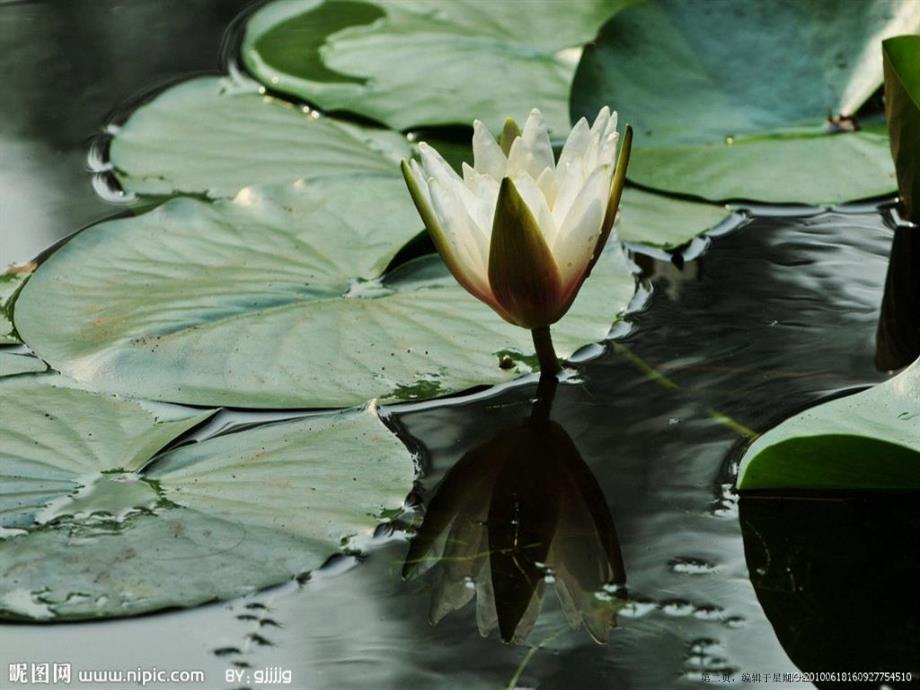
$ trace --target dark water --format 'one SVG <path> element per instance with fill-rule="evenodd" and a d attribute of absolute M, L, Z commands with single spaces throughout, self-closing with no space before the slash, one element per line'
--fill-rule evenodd
<path fill-rule="evenodd" d="M 437 584 L 435 573 L 405 582 L 401 576 L 408 541 L 402 529 L 382 530 L 367 555 L 340 558 L 309 579 L 226 604 L 103 623 L 0 626 L 0 679 L 9 663 L 32 660 L 69 661 L 83 668 L 205 669 L 208 688 L 243 687 L 245 683 L 225 679 L 226 671 L 291 670 L 293 688 L 503 688 L 651 688 L 720 686 L 723 670 L 740 686 L 742 673 L 779 674 L 808 670 L 919 671 L 916 595 L 918 512 L 910 498 L 781 501 L 765 498 L 736 499 L 731 472 L 748 439 L 804 407 L 879 381 L 875 339 L 893 233 L 875 210 L 770 216 L 767 210 L 681 265 L 638 256 L 650 294 L 616 331 L 618 335 L 557 389 L 552 415 L 603 494 L 590 507 L 608 516 L 625 572 L 625 604 L 606 645 L 596 644 L 584 629 L 569 630 L 555 594 L 547 588 L 542 613 L 524 645 L 479 636 L 474 603 L 449 614 L 433 627 L 427 619 Z M 22 99 L 2 102 L 0 173 L 15 183 L 0 185 L 0 238 L 3 261 L 28 258 L 60 237 L 113 210 L 94 195 L 84 164 L 88 141 L 111 107 L 159 80 L 214 65 L 222 31 L 243 2 L 97 2 L 58 3 L 0 3 L 0 58 Z M 391 409 L 391 421 L 422 454 L 423 473 L 417 493 L 422 504 L 406 516 L 406 527 L 418 520 L 449 472 L 471 450 L 516 428 L 530 414 L 536 381 L 450 401 Z M 453 489 L 473 501 L 487 490 L 453 473 Z M 505 489 L 527 479 L 524 465 L 499 483 Z M 548 503 L 555 501 L 552 482 L 537 485 Z M 578 552 L 583 533 L 561 531 Z M 812 687 L 785 681 L 772 687 Z M 544 515 L 543 505 L 521 514 Z"/>
<path fill-rule="evenodd" d="M 99 132 L 112 110 L 157 86 L 195 72 L 218 71 L 221 42 L 228 25 L 240 10 L 253 2 L 241 0 L 0 0 L 0 66 L 4 90 L 0 105 L 0 266 L 29 259 L 58 239 L 87 224 L 111 214 L 114 209 L 94 192 L 92 177 L 87 174 L 89 142 Z"/>

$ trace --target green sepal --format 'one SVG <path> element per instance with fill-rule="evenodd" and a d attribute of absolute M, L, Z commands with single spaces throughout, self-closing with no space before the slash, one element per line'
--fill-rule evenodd
<path fill-rule="evenodd" d="M 598 241 L 598 247 L 595 253 L 595 261 L 606 242 L 616 217 L 625 184 L 628 165 L 630 160 L 633 135 L 633 130 L 630 125 L 626 125 L 623 139 L 619 151 L 611 187 L 601 235 Z"/>
<path fill-rule="evenodd" d="M 511 147 L 515 139 L 521 136 L 522 132 L 516 121 L 513 118 L 509 117 L 505 120 L 499 141 L 500 146 L 505 156 L 510 155 Z"/>
<path fill-rule="evenodd" d="M 551 323 L 561 295 L 561 279 L 557 265 L 536 220 L 510 178 L 502 179 L 492 229 L 488 271 L 489 282 L 495 298 L 508 314 L 504 318 L 517 325 L 531 329 Z"/>

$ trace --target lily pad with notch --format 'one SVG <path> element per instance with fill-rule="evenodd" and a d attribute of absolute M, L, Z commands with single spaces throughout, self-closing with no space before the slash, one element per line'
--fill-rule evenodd
<path fill-rule="evenodd" d="M 110 156 L 116 177 L 126 190 L 146 195 L 203 194 L 213 197 L 228 196 L 253 183 L 288 183 L 300 178 L 376 175 L 399 178 L 398 162 L 409 155 L 409 146 L 403 136 L 381 128 L 366 127 L 324 116 L 261 93 L 258 84 L 247 79 L 206 77 L 179 83 L 138 108 L 116 132 L 110 146 Z"/>
<path fill-rule="evenodd" d="M 266 5 L 249 19 L 242 49 L 243 63 L 263 84 L 331 111 L 350 111 L 398 129 L 437 125 L 468 125 L 477 117 L 497 132 L 508 115 L 523 120 L 532 107 L 540 107 L 553 133 L 563 136 L 569 129 L 567 102 L 571 82 L 582 45 L 594 38 L 601 24 L 629 0 L 583 0 L 577 3 L 547 3 L 540 0 L 517 0 L 511 3 L 462 0 L 395 0 L 380 1 L 284 0 Z"/>
<path fill-rule="evenodd" d="M 883 126 L 862 126 L 852 118 L 883 82 L 879 39 L 920 28 L 920 3 L 868 0 L 842 10 L 835 0 L 785 0 L 769 3 L 737 3 L 730 0 L 645 0 L 618 13 L 605 25 L 596 43 L 587 46 L 573 84 L 571 110 L 573 118 L 596 112 L 603 104 L 614 104 L 637 131 L 629 178 L 647 187 L 714 200 L 750 199 L 768 202 L 839 202 L 891 193 L 896 185 Z"/>
<path fill-rule="evenodd" d="M 0 381 L 0 401 L 9 412 L 0 423 L 0 471 L 5 476 L 0 495 L 0 565 L 5 575 L 0 586 L 0 618 L 39 620 L 68 620 L 133 615 L 170 607 L 183 607 L 234 597 L 285 581 L 317 567 L 344 548 L 358 548 L 387 511 L 399 509 L 412 486 L 415 470 L 413 456 L 379 419 L 374 408 L 282 422 L 215 437 L 156 455 L 159 450 L 212 413 L 131 401 L 82 390 L 55 375 L 19 376 Z"/>

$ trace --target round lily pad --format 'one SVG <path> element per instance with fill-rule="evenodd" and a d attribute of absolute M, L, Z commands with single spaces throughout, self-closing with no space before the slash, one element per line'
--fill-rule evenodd
<path fill-rule="evenodd" d="M 401 246 L 418 231 L 419 221 L 400 179 L 370 177 L 315 180 L 287 186 L 243 189 L 234 199 L 211 203 L 177 198 L 144 215 L 102 223 L 74 237 L 39 268 L 19 296 L 15 316 L 18 331 L 30 347 L 57 370 L 101 390 L 173 402 L 250 407 L 345 407 L 374 398 L 397 400 L 428 398 L 484 384 L 500 383 L 532 371 L 536 365 L 530 333 L 505 322 L 457 285 L 437 256 L 423 257 L 381 275 Z M 634 279 L 619 247 L 612 245 L 596 266 L 569 314 L 553 330 L 561 357 L 584 345 L 602 340 L 634 294 Z"/>
<path fill-rule="evenodd" d="M 116 132 L 109 151 L 115 175 L 126 190 L 149 195 L 168 195 L 176 193 L 195 193 L 225 197 L 254 182 L 287 184 L 295 179 L 361 175 L 378 175 L 399 178 L 399 161 L 409 155 L 408 144 L 403 136 L 390 131 L 343 122 L 265 95 L 257 84 L 248 80 L 210 77 L 189 80 L 171 88 L 136 110 Z"/>
<path fill-rule="evenodd" d="M 605 25 L 597 42 L 587 47 L 574 80 L 571 105 L 573 117 L 595 113 L 604 103 L 617 107 L 623 120 L 637 128 L 629 178 L 649 187 L 716 200 L 741 198 L 772 202 L 839 202 L 892 192 L 896 184 L 885 135 L 876 131 L 849 131 L 855 124 L 846 118 L 834 126 L 828 118 L 851 117 L 882 83 L 881 37 L 920 29 L 920 3 L 871 0 L 855 4 L 843 12 L 836 0 L 784 0 L 768 3 L 739 3 L 728 0 L 647 0 L 621 11 Z"/>
<path fill-rule="evenodd" d="M 744 490 L 778 490 L 801 489 L 838 490 L 870 489 L 913 490 L 920 489 L 920 432 L 916 426 L 920 415 L 920 362 L 916 362 L 894 378 L 860 393 L 836 399 L 805 411 L 782 423 L 762 436 L 748 450 L 739 467 L 738 488 Z"/>
<path fill-rule="evenodd" d="M 364 2 L 353 0 L 284 0 L 266 5 L 249 20 L 242 49 L 243 61 L 262 83 L 328 110 L 348 110 L 400 129 L 426 125 L 469 125 L 476 117 L 498 132 L 508 115 L 523 120 L 533 107 L 540 107 L 552 132 L 563 135 L 569 128 L 567 104 L 571 81 L 582 45 L 594 37 L 602 23 L 625 4 L 626 0 L 584 0 L 574 3 L 516 0 L 512 2 L 483 2 L 479 0 L 395 0 Z"/>
<path fill-rule="evenodd" d="M 0 402 L 6 412 L 0 422 L 0 528 L 0 567 L 5 574 L 0 586 L 0 617 L 48 620 L 122 616 L 234 597 L 280 582 L 319 566 L 331 555 L 371 534 L 384 512 L 399 509 L 412 485 L 415 469 L 411 454 L 381 422 L 373 409 L 299 419 L 220 436 L 154 456 L 167 443 L 211 414 L 142 404 L 73 388 L 54 375 L 16 377 L 0 381 Z"/>

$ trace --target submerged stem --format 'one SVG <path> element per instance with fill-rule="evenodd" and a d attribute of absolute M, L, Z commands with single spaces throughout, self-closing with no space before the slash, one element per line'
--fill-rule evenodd
<path fill-rule="evenodd" d="M 535 348 L 539 363 L 542 376 L 553 376 L 557 374 L 561 371 L 561 367 L 553 346 L 549 325 L 541 327 L 535 328 L 531 331 Z"/>

